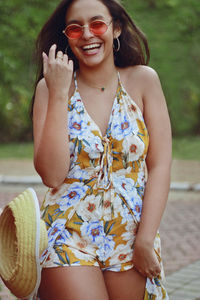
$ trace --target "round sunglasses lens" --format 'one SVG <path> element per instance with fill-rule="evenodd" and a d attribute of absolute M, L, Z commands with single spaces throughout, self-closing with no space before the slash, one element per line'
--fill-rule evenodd
<path fill-rule="evenodd" d="M 90 29 L 94 34 L 99 35 L 100 35 L 106 32 L 108 28 L 108 27 L 104 22 L 100 21 L 94 21 L 96 22 L 92 22 L 90 25 Z"/>
<path fill-rule="evenodd" d="M 82 33 L 82 31 L 81 26 L 73 25 L 72 26 L 68 26 L 65 31 L 66 34 L 68 38 L 75 39 L 80 37 Z"/>

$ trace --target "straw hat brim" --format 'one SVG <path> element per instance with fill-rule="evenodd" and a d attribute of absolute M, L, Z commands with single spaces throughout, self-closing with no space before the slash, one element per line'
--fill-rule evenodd
<path fill-rule="evenodd" d="M 0 217 L 0 275 L 5 284 L 14 295 L 19 298 L 24 298 L 31 297 L 39 287 L 41 277 L 40 256 L 47 247 L 48 243 L 46 227 L 44 221 L 40 219 L 40 210 L 37 197 L 35 191 L 31 188 L 29 188 L 9 203 L 4 209 Z"/>

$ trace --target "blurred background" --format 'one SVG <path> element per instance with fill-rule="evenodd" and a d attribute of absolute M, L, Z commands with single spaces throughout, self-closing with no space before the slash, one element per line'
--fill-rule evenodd
<path fill-rule="evenodd" d="M 167 102 L 172 123 L 175 152 L 178 146 L 176 142 L 179 141 L 181 147 L 185 148 L 186 152 L 189 151 L 188 144 L 193 144 L 195 148 L 200 146 L 199 138 L 200 132 L 200 31 L 200 0 L 142 0 L 138 1 L 128 0 L 124 0 L 123 3 L 137 24 L 147 36 L 149 42 L 151 53 L 150 66 L 156 69 L 160 77 Z M 32 136 L 31 123 L 29 117 L 29 108 L 33 91 L 33 85 L 35 78 L 35 65 L 33 59 L 34 46 L 36 38 L 42 26 L 50 14 L 60 1 L 52 0 L 29 0 L 25 1 L 21 0 L 0 1 L 0 4 L 0 84 L 0 143 L 27 142 L 32 141 Z M 191 158 L 192 154 L 188 154 L 187 158 Z"/>

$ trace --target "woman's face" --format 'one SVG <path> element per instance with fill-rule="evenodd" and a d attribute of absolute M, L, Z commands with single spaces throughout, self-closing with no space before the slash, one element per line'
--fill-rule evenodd
<path fill-rule="evenodd" d="M 66 16 L 66 25 L 73 24 L 85 25 L 89 25 L 92 21 L 97 20 L 101 20 L 108 24 L 108 28 L 106 32 L 101 35 L 96 35 L 89 30 L 89 27 L 84 27 L 82 35 L 78 38 L 74 39 L 68 39 L 69 45 L 74 54 L 78 60 L 81 67 L 81 64 L 92 67 L 96 66 L 102 62 L 109 59 L 113 61 L 113 38 L 118 36 L 116 32 L 113 32 L 113 27 L 112 18 L 106 6 L 101 2 L 97 0 L 75 0 L 71 5 L 68 10 Z"/>

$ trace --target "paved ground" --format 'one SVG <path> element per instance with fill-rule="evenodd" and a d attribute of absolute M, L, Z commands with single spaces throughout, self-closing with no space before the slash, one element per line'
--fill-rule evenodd
<path fill-rule="evenodd" d="M 170 300 L 200 300 L 200 216 L 200 193 L 188 191 L 170 191 L 169 200 L 161 223 L 160 230 L 162 241 L 162 252 L 167 282 L 168 291 L 170 296 Z M 200 183 L 200 162 L 180 161 L 173 161 L 172 170 L 172 181 L 179 182 L 189 182 L 193 184 Z M 31 162 L 29 161 L 19 161 L 0 162 L 0 174 L 9 175 L 36 175 Z M 23 191 L 28 186 L 16 185 L 0 184 L 0 207 L 4 207 L 13 197 Z M 2 283 L 2 290 L 0 293 L 0 300 L 10 300 L 14 299 L 8 292 Z M 35 185 L 34 187 L 37 193 L 39 200 L 42 201 L 46 189 L 40 185 Z"/>

